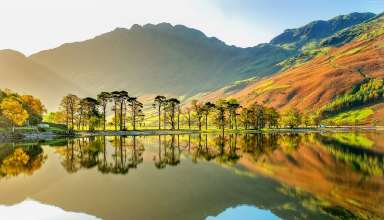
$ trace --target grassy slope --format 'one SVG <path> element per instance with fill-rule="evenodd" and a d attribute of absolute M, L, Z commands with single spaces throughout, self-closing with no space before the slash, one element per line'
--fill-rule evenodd
<path fill-rule="evenodd" d="M 382 29 L 384 29 L 384 16 L 380 16 L 371 21 L 352 28 L 351 32 L 356 32 L 356 29 L 362 30 L 353 40 L 340 47 L 333 47 L 322 54 L 300 66 L 291 68 L 274 76 L 250 83 L 244 88 L 240 90 L 229 94 L 214 92 L 203 97 L 210 100 L 221 98 L 238 98 L 244 106 L 256 101 L 268 106 L 272 106 L 282 110 L 289 108 L 296 107 L 304 112 L 316 111 L 326 104 L 331 102 L 337 97 L 351 90 L 352 86 L 359 83 L 367 77 L 380 79 L 384 77 L 384 35 Z M 374 114 L 366 117 L 368 120 L 375 116 L 377 112 L 381 112 L 382 105 L 378 105 L 373 108 Z M 343 31 L 343 36 L 348 32 Z M 338 33 L 337 36 L 342 35 Z"/>
<path fill-rule="evenodd" d="M 322 122 L 326 124 L 345 125 L 352 125 L 361 124 L 365 122 L 368 118 L 370 116 L 374 114 L 374 112 L 372 108 L 365 107 L 359 109 L 343 112 L 328 118 Z"/>

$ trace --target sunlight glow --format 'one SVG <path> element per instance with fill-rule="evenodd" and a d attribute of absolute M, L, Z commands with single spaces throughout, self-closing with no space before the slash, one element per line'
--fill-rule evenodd
<path fill-rule="evenodd" d="M 34 1 L 27 1 L 15 0 L 2 3 L 0 10 L 0 25 L 3 29 L 0 44 L 0 49 L 10 48 L 21 51 L 27 54 L 58 46 L 63 43 L 84 40 L 119 27 L 130 27 L 136 23 L 141 24 L 167 22 L 174 24 L 181 24 L 202 30 L 209 36 L 215 36 L 226 41 L 230 44 L 243 42 L 244 47 L 247 44 L 253 45 L 259 41 L 267 41 L 269 34 L 260 32 L 255 35 L 255 30 L 238 17 L 227 17 L 221 9 L 214 6 L 213 1 L 191 0 L 183 0 L 153 1 L 149 0 L 137 1 L 129 1 L 119 0 L 111 1 L 87 0 L 77 1 L 73 0 L 61 1 L 40 0 Z"/>

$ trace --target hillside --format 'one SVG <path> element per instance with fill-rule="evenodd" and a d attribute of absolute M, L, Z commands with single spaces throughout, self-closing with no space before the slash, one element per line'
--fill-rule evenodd
<path fill-rule="evenodd" d="M 304 112 L 316 111 L 336 100 L 344 94 L 357 95 L 353 88 L 354 87 L 358 89 L 361 84 L 366 84 L 369 80 L 374 79 L 381 80 L 384 76 L 384 16 L 380 15 L 373 19 L 336 34 L 329 39 L 334 39 L 338 36 L 346 35 L 350 36 L 358 30 L 359 34 L 350 39 L 347 43 L 339 47 L 330 47 L 327 52 L 299 66 L 291 68 L 274 76 L 265 78 L 261 80 L 253 80 L 234 86 L 228 86 L 205 95 L 203 99 L 213 100 L 224 97 L 238 98 L 242 104 L 246 106 L 255 101 L 282 110 L 295 107 Z M 375 87 L 375 91 L 370 91 L 382 97 L 380 92 L 383 84 L 376 83 L 380 88 Z M 349 106 L 353 106 L 351 102 Z M 365 103 L 368 104 L 376 102 Z"/>
<path fill-rule="evenodd" d="M 271 44 L 272 44 L 286 48 L 294 49 L 298 51 L 298 55 L 288 58 L 279 64 L 282 70 L 286 70 L 290 68 L 298 66 L 320 55 L 323 55 L 327 53 L 330 47 L 343 45 L 347 43 L 359 34 L 357 30 L 354 34 L 345 34 L 350 32 L 349 28 L 360 24 L 366 22 L 375 17 L 375 14 L 371 13 L 352 13 L 347 15 L 341 15 L 327 21 L 320 20 L 312 22 L 302 27 L 295 29 L 288 29 L 282 34 L 271 40 Z"/>
<path fill-rule="evenodd" d="M 59 105 L 60 97 L 65 95 L 69 92 L 86 94 L 83 90 L 79 89 L 80 87 L 71 82 L 62 78 L 47 68 L 30 60 L 24 55 L 18 52 L 10 50 L 0 50 L 0 68 L 1 72 L 0 88 L 4 89 L 5 88 L 11 89 L 22 94 L 31 94 L 37 97 L 39 97 L 48 108 L 53 109 Z"/>
<path fill-rule="evenodd" d="M 294 53 L 290 50 L 272 45 L 262 45 L 245 49 L 227 45 L 218 39 L 205 36 L 202 32 L 180 25 L 173 26 L 166 23 L 155 25 L 148 24 L 143 26 L 135 25 L 129 29 L 119 28 L 83 42 L 65 44 L 60 47 L 35 54 L 30 57 L 33 61 L 48 67 L 64 78 L 81 83 L 86 90 L 94 92 L 102 90 L 108 90 L 125 89 L 136 94 L 161 93 L 181 95 L 188 94 L 203 90 L 215 88 L 229 82 L 255 75 L 264 76 L 275 72 L 279 69 L 275 65 Z"/>

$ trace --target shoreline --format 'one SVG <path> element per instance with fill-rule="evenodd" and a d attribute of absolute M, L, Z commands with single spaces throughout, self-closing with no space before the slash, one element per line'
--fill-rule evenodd
<path fill-rule="evenodd" d="M 41 140 L 63 138 L 89 137 L 94 136 L 146 136 L 169 135 L 201 134 L 220 134 L 223 132 L 220 130 L 191 130 L 187 129 L 173 130 L 160 130 L 154 129 L 152 130 L 142 130 L 114 131 L 110 130 L 106 131 L 76 131 L 71 134 L 47 132 L 19 133 L 15 136 L 8 132 L 0 133 L 0 142 L 9 141 L 36 140 Z M 336 132 L 362 132 L 377 131 L 379 132 L 384 131 L 384 126 L 339 126 L 337 127 L 331 127 L 319 128 L 321 127 L 295 128 L 292 129 L 288 128 L 275 128 L 259 130 L 225 130 L 225 134 L 241 134 L 248 133 L 246 134 L 269 133 L 313 133 Z"/>
<path fill-rule="evenodd" d="M 318 127 L 298 128 L 276 128 L 257 130 L 245 130 L 241 129 L 237 130 L 225 130 L 225 134 L 233 134 L 237 133 L 239 134 L 246 133 L 250 134 L 263 133 L 294 133 L 325 132 L 351 132 L 360 131 L 364 132 L 371 131 L 384 131 L 384 126 L 355 126 L 346 126 L 340 127 L 330 127 L 322 128 Z M 139 130 L 117 131 L 92 131 L 94 132 L 85 131 L 75 132 L 77 136 L 83 137 L 88 136 L 141 136 L 164 135 L 172 135 L 195 134 L 220 134 L 223 132 L 220 130 L 191 130 L 187 129 L 173 130 L 160 130 L 154 129 L 152 130 Z"/>

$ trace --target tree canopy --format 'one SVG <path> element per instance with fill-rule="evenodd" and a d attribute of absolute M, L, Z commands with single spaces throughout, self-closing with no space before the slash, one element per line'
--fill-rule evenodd
<path fill-rule="evenodd" d="M 31 95 L 20 95 L 7 89 L 3 91 L 0 90 L 0 127 L 12 127 L 26 125 L 24 124 L 35 125 L 41 123 L 43 116 L 46 111 L 45 107 L 39 99 Z"/>

